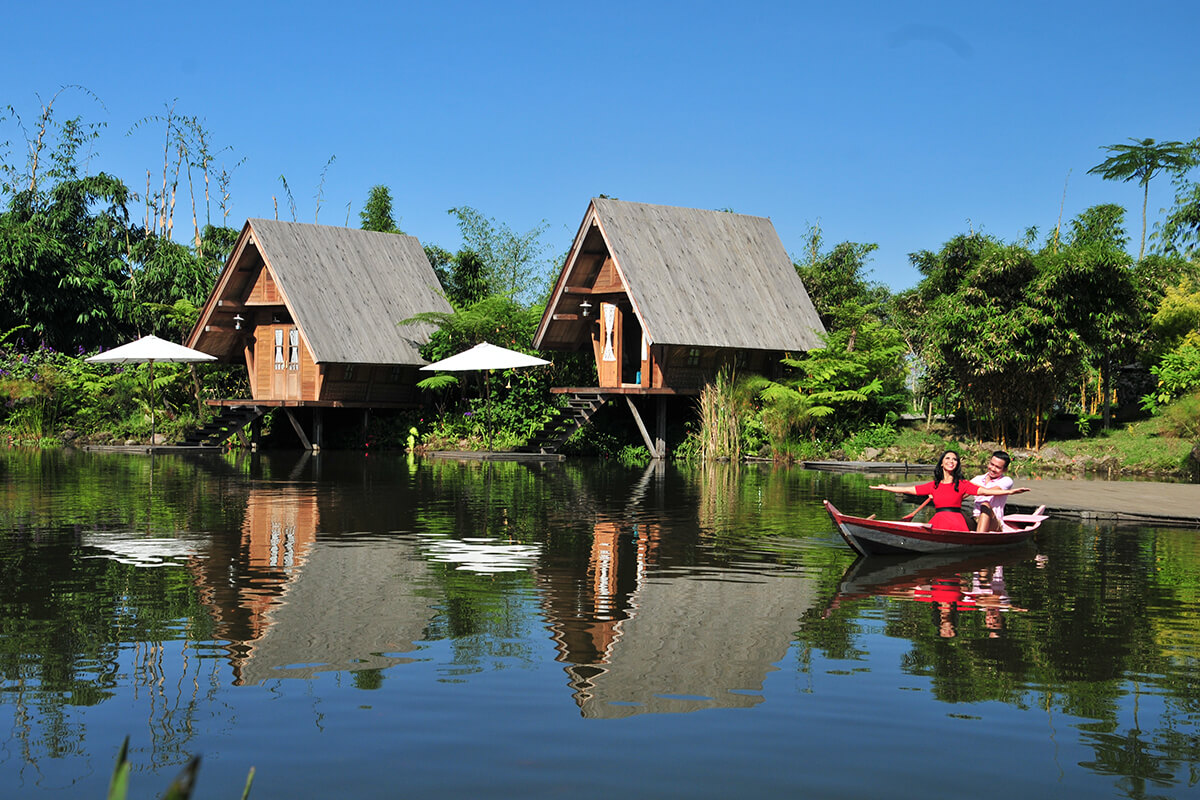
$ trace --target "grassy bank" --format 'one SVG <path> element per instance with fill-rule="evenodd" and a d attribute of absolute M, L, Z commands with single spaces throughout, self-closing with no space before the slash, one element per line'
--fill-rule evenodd
<path fill-rule="evenodd" d="M 1165 415 L 1116 426 L 1109 430 L 1085 437 L 1052 439 L 1038 451 L 1009 447 L 997 442 L 983 442 L 962 438 L 950 426 L 921 424 L 897 431 L 894 440 L 886 446 L 856 446 L 854 439 L 849 440 L 832 456 L 855 460 L 893 462 L 901 461 L 933 464 L 944 449 L 958 450 L 968 468 L 985 463 L 989 454 L 995 449 L 1007 449 L 1013 457 L 1011 474 L 1026 476 L 1068 474 L 1134 475 L 1175 480 L 1195 479 L 1196 459 L 1200 452 L 1200 434 L 1181 429 L 1174 415 Z M 1200 415 L 1183 418 L 1184 423 L 1200 424 Z"/>

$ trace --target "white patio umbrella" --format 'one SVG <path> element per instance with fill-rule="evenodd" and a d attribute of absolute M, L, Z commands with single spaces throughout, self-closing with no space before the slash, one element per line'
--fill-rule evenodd
<path fill-rule="evenodd" d="M 545 365 L 551 362 L 537 357 L 484 342 L 466 351 L 422 367 L 421 370 L 432 371 L 464 371 L 506 369 Z"/>
<path fill-rule="evenodd" d="M 469 350 L 419 368 L 424 371 L 477 371 L 486 372 L 488 376 L 492 370 L 529 367 L 550 364 L 547 360 L 484 342 L 479 344 Z M 490 389 L 485 379 L 485 389 L 488 437 L 488 448 L 491 449 L 491 412 Z"/>
<path fill-rule="evenodd" d="M 111 363 L 116 364 L 149 363 L 150 395 L 150 404 L 152 428 L 152 444 L 155 436 L 155 419 L 153 395 L 153 363 L 158 362 L 200 362 L 217 360 L 215 356 L 158 338 L 152 335 L 147 335 L 137 340 L 85 359 L 89 363 Z"/>

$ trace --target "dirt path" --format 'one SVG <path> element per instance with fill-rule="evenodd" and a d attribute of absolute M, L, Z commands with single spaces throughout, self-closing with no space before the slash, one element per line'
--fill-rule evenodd
<path fill-rule="evenodd" d="M 1129 522 L 1200 527 L 1200 485 L 1133 481 L 1118 481 L 1055 479 L 1017 479 L 1013 485 L 1030 487 L 1030 493 L 1012 496 L 1007 502 L 1007 508 L 1013 511 L 1033 510 L 1036 506 L 1044 504 L 1049 512 L 1081 516 L 1086 519 L 1107 519 Z"/>

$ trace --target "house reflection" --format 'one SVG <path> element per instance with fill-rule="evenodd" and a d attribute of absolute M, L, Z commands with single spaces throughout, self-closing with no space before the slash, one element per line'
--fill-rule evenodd
<path fill-rule="evenodd" d="M 761 702 L 764 681 L 785 656 L 801 617 L 819 598 L 814 580 L 782 567 L 775 572 L 759 564 L 745 571 L 715 564 L 695 564 L 682 568 L 662 563 L 660 556 L 667 543 L 699 535 L 687 525 L 669 528 L 660 520 L 630 511 L 617 519 L 600 513 L 592 527 L 592 540 L 586 570 L 549 566 L 538 572 L 558 651 L 582 717 L 617 718 L 646 713 L 678 713 L 707 708 L 746 708 Z"/>
<path fill-rule="evenodd" d="M 368 547 L 341 546 L 337 538 L 320 539 L 321 502 L 334 502 L 312 486 L 266 483 L 251 487 L 239 542 L 223 545 L 216 541 L 208 558 L 198 562 L 201 598 L 217 624 L 215 638 L 226 639 L 235 685 L 250 685 L 281 678 L 308 678 L 325 671 L 381 669 L 412 660 L 401 655 L 414 650 L 433 614 L 427 598 L 415 597 L 413 587 L 425 584 L 429 571 L 415 544 L 401 537 L 385 537 Z"/>

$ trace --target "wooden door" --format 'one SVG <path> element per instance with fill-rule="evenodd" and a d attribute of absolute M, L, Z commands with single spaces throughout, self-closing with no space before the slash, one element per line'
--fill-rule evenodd
<path fill-rule="evenodd" d="M 287 325 L 280 325 L 271 327 L 273 340 L 272 381 L 272 399 L 295 400 L 300 399 L 300 357 L 298 328 Z"/>
<path fill-rule="evenodd" d="M 600 307 L 600 343 L 597 369 L 600 386 L 611 387 L 619 386 L 621 382 L 622 327 L 623 317 L 621 310 L 614 304 L 601 302 Z"/>

